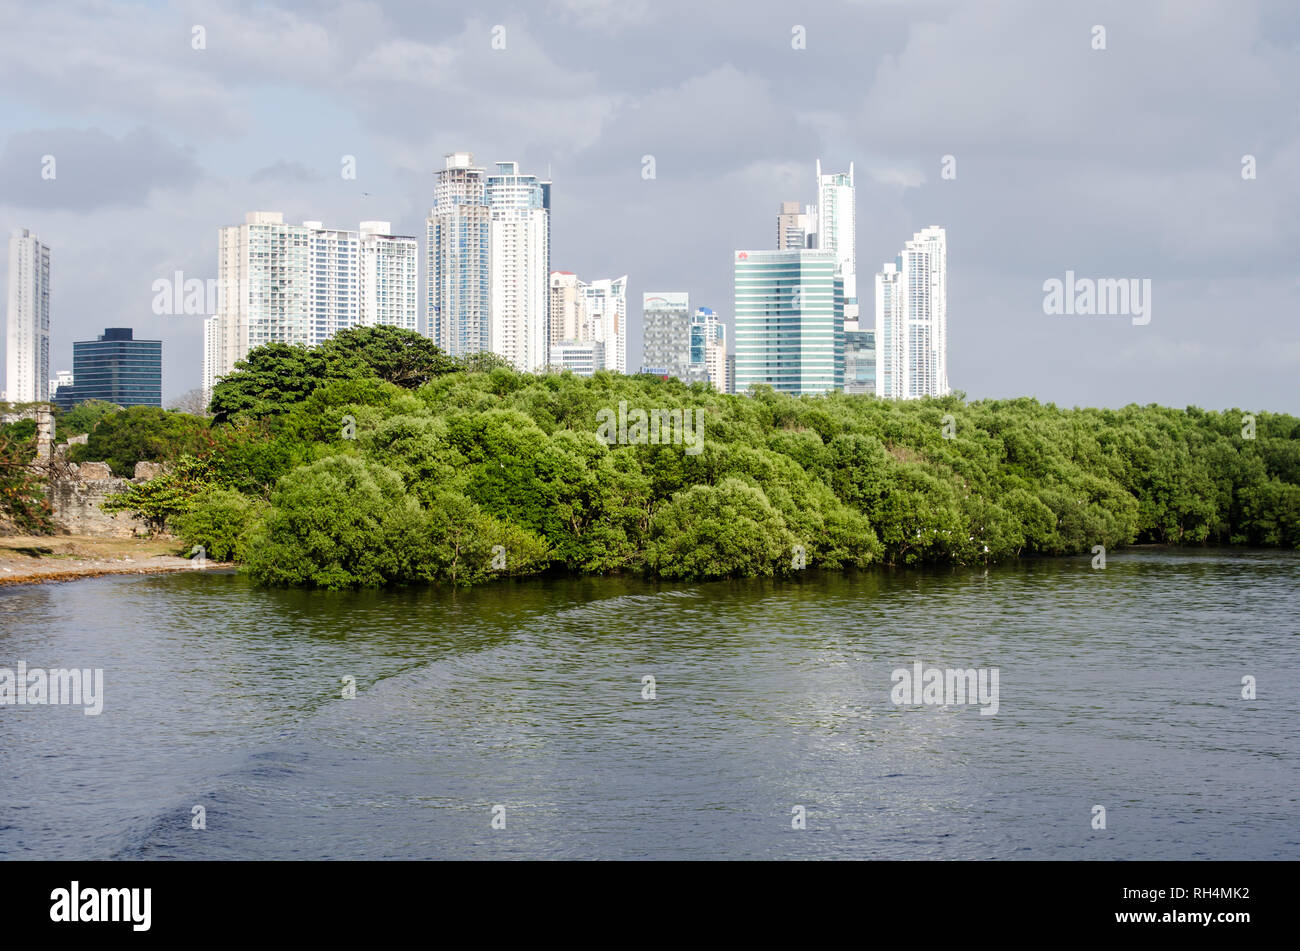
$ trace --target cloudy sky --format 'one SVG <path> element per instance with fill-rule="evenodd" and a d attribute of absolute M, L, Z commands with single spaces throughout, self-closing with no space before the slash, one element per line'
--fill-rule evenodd
<path fill-rule="evenodd" d="M 120 325 L 165 342 L 164 398 L 199 385 L 202 318 L 154 316 L 152 282 L 173 273 L 215 278 L 217 229 L 258 208 L 345 228 L 374 217 L 420 238 L 443 153 L 470 149 L 481 164 L 510 159 L 554 179 L 552 266 L 591 279 L 629 274 L 629 367 L 639 367 L 641 293 L 677 289 L 729 316 L 733 249 L 773 247 L 779 201 L 814 202 L 814 163 L 857 170 L 858 277 L 866 298 L 872 275 L 919 228 L 938 223 L 949 233 L 949 382 L 972 398 L 1028 395 L 1065 405 L 1184 404 L 1300 411 L 1300 9 L 1286 0 L 1063 0 L 859 0 L 852 2 L 537 0 L 527 3 L 159 3 L 104 0 L 42 4 L 0 1 L 0 229 L 31 228 L 53 249 L 53 369 L 71 367 L 72 342 Z M 1043 283 L 1070 270 L 1080 277 L 1151 279 L 1151 322 L 1046 315 Z M 356 180 L 340 175 L 345 155 L 356 156 Z M 955 156 L 956 178 L 940 177 L 943 156 Z M 44 155 L 56 157 L 56 178 L 41 178 Z M 656 178 L 642 178 L 642 156 L 654 155 Z M 495 27 L 504 27 L 505 49 L 492 49 Z M 1242 177 L 1245 156 L 1254 156 L 1255 178 Z M 202 26 L 206 49 L 194 49 L 194 26 Z"/>

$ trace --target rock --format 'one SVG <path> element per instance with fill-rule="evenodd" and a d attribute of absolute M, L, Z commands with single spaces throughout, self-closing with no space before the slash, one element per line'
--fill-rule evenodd
<path fill-rule="evenodd" d="M 77 475 L 79 480 L 84 482 L 109 480 L 114 477 L 108 464 L 103 462 L 84 462 L 79 465 Z"/>

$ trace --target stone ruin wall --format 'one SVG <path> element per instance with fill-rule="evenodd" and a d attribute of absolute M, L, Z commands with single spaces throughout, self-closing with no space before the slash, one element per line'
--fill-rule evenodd
<path fill-rule="evenodd" d="M 48 406 L 39 406 L 2 417 L 4 422 L 14 422 L 23 419 L 35 419 L 37 426 L 37 450 L 33 465 L 46 478 L 48 499 L 52 510 L 52 519 L 59 531 L 67 534 L 112 537 L 127 537 L 150 534 L 147 524 L 125 512 L 108 514 L 99 507 L 109 497 L 124 491 L 132 485 L 147 481 L 161 474 L 165 467 L 159 463 L 139 462 L 132 479 L 114 477 L 108 464 L 103 462 L 72 463 L 66 460 L 70 446 L 87 444 L 88 436 L 82 433 L 57 446 L 53 445 L 53 416 Z"/>
<path fill-rule="evenodd" d="M 81 464 L 69 463 L 51 468 L 47 497 L 51 504 L 53 520 L 61 532 L 77 535 L 124 537 L 148 534 L 148 527 L 144 521 L 134 518 L 129 512 L 106 513 L 99 507 L 107 498 L 124 491 L 134 483 L 146 481 L 159 473 L 161 466 L 151 463 L 137 463 L 134 479 L 119 478 L 112 475 L 108 464 L 101 462 L 86 462 Z"/>

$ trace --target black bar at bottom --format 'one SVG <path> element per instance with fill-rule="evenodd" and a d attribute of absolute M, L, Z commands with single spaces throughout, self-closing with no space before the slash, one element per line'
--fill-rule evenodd
<path fill-rule="evenodd" d="M 632 942 L 677 934 L 693 920 L 742 931 L 779 926 L 820 931 L 837 923 L 851 934 L 959 942 L 1049 934 L 1227 942 L 1293 932 L 1294 901 L 1289 901 L 1295 865 L 1281 862 L 993 863 L 899 862 L 863 863 L 381 863 L 0 862 L 0 898 L 7 939 L 32 934 L 116 935 L 130 940 L 154 937 L 341 938 L 363 928 L 369 935 L 401 934 L 423 923 L 456 923 L 497 936 L 512 926 L 536 939 L 558 925 L 581 930 L 622 921 Z"/>

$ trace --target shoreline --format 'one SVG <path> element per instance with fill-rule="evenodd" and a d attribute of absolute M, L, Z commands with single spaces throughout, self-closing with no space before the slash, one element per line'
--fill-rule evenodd
<path fill-rule="evenodd" d="M 152 575 L 186 571 L 227 570 L 236 567 L 230 563 L 209 561 L 200 569 L 190 560 L 175 553 L 179 542 L 171 538 L 106 538 L 64 535 L 60 536 L 11 536 L 0 538 L 0 586 L 65 582 L 111 575 Z"/>

